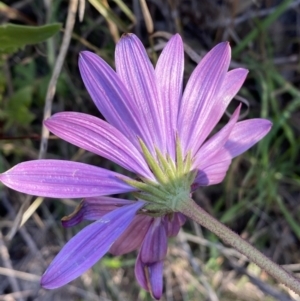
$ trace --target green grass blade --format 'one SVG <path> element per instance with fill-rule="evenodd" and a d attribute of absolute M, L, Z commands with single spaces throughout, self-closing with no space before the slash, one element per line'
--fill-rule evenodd
<path fill-rule="evenodd" d="M 284 13 L 289 5 L 292 1 L 293 0 L 285 0 L 279 5 L 278 5 L 276 10 L 265 19 L 261 22 L 261 26 L 255 28 L 237 45 L 233 50 L 232 54 L 235 56 L 241 53 L 247 45 L 255 39 L 261 31 L 266 30 L 280 15 Z"/>
<path fill-rule="evenodd" d="M 105 6 L 102 2 L 101 0 L 89 0 L 89 1 L 93 7 L 94 6 L 97 11 L 108 21 L 112 22 L 117 25 L 118 28 L 124 32 L 126 32 L 128 31 L 128 27 L 110 8 Z"/>

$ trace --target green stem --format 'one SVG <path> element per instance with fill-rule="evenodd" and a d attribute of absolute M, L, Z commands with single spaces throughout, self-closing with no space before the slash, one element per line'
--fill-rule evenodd
<path fill-rule="evenodd" d="M 188 200 L 190 201 L 183 203 L 179 211 L 188 217 L 192 219 L 215 234 L 225 242 L 233 247 L 241 253 L 245 255 L 249 260 L 253 262 L 272 276 L 276 279 L 281 283 L 285 285 L 299 295 L 300 295 L 300 281 L 293 276 L 281 267 L 275 263 L 251 245 L 238 235 L 210 215 L 200 207 L 192 200 Z"/>

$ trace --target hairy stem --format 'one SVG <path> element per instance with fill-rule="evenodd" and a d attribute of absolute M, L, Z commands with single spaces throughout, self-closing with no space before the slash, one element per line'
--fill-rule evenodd
<path fill-rule="evenodd" d="M 200 207 L 192 200 L 191 200 L 182 204 L 180 212 L 189 217 L 198 223 L 212 232 L 220 238 L 226 243 L 230 245 L 243 254 L 249 259 L 276 279 L 281 283 L 285 285 L 296 293 L 300 295 L 300 281 L 267 257 L 238 235 L 210 215 Z"/>

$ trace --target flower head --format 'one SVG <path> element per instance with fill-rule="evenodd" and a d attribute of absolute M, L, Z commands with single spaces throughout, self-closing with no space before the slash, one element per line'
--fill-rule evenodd
<path fill-rule="evenodd" d="M 230 59 L 230 47 L 228 43 L 219 43 L 201 61 L 195 69 L 182 93 L 184 59 L 183 44 L 179 35 L 175 35 L 166 45 L 154 69 L 140 40 L 134 34 L 125 34 L 116 47 L 116 71 L 95 54 L 88 52 L 80 53 L 79 68 L 87 90 L 106 121 L 86 114 L 70 112 L 57 113 L 44 122 L 49 130 L 60 138 L 112 161 L 137 175 L 136 180 L 111 171 L 81 163 L 58 160 L 36 160 L 22 163 L 0 175 L 0 181 L 9 187 L 25 193 L 47 197 L 66 198 L 84 198 L 74 213 L 63 219 L 63 226 L 70 227 L 84 219 L 95 221 L 69 241 L 53 261 L 43 276 L 41 283 L 46 288 L 54 288 L 64 285 L 88 269 L 108 251 L 117 256 L 139 248 L 135 271 L 138 282 L 157 299 L 161 298 L 163 286 L 162 276 L 163 262 L 167 252 L 167 238 L 176 235 L 186 219 L 180 212 L 181 205 L 188 200 L 191 192 L 198 187 L 220 183 L 224 178 L 232 159 L 248 149 L 265 136 L 271 127 L 271 122 L 263 119 L 252 119 L 239 122 L 240 105 L 235 111 L 226 125 L 212 137 L 207 138 L 224 113 L 228 105 L 243 83 L 248 71 L 242 68 L 228 71 Z M 106 196 L 131 191 L 138 201 L 113 198 Z"/>

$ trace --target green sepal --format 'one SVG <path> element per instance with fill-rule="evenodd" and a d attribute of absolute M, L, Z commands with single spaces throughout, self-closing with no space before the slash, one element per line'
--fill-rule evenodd
<path fill-rule="evenodd" d="M 150 193 L 150 194 L 158 197 L 163 198 L 165 197 L 166 193 L 165 193 L 161 190 L 155 187 L 142 182 L 137 181 L 135 180 L 122 178 L 123 181 L 129 185 L 138 189 L 142 191 L 144 191 Z"/>
<path fill-rule="evenodd" d="M 151 203 L 157 203 L 155 204 L 165 205 L 165 201 L 162 199 L 153 195 L 147 194 L 148 193 L 138 192 L 134 192 L 133 195 L 135 198 L 147 201 Z"/>
<path fill-rule="evenodd" d="M 165 189 L 167 188 L 166 186 L 162 186 L 160 183 L 156 182 L 155 182 L 152 180 L 147 179 L 147 178 L 142 177 L 140 178 L 142 182 L 146 183 L 147 185 L 152 186 L 155 188 L 156 188 L 166 194 L 169 194 L 170 193 L 169 190 Z"/>
<path fill-rule="evenodd" d="M 194 181 L 197 175 L 198 171 L 196 170 L 191 170 L 193 171 L 189 171 L 188 176 L 188 184 L 191 185 L 192 185 L 192 184 Z"/>
<path fill-rule="evenodd" d="M 130 179 L 126 178 L 122 179 L 127 184 L 137 189 L 133 194 L 135 198 L 147 201 L 148 203 L 144 209 L 154 211 L 150 214 L 170 213 L 179 211 L 182 202 L 185 202 L 190 196 L 190 188 L 196 176 L 197 171 L 191 171 L 192 164 L 193 162 L 191 152 L 188 152 L 184 157 L 183 155 L 179 139 L 177 136 L 176 143 L 176 162 L 171 158 L 169 154 L 164 155 L 160 150 L 154 147 L 156 154 L 152 155 L 143 141 L 139 138 L 139 142 L 145 159 L 151 169 L 156 180 L 151 180 L 146 178 L 140 177 L 140 181 Z"/>
<path fill-rule="evenodd" d="M 177 172 L 177 176 L 181 176 L 183 173 L 184 168 L 183 163 L 183 158 L 182 151 L 180 143 L 178 136 L 176 138 L 176 162 Z"/>
<path fill-rule="evenodd" d="M 159 161 L 160 162 L 162 167 L 164 171 L 170 179 L 174 179 L 176 175 L 175 174 L 175 169 L 174 171 L 171 165 L 170 167 L 170 163 L 167 160 L 157 148 L 155 148 L 156 153 Z"/>
<path fill-rule="evenodd" d="M 141 146 L 144 156 L 153 173 L 157 179 L 157 180 L 163 184 L 165 184 L 167 181 L 168 180 L 166 176 L 155 159 L 151 154 L 144 143 L 140 138 L 139 141 L 139 142 Z"/>
<path fill-rule="evenodd" d="M 184 162 L 184 173 L 190 172 L 190 171 L 192 164 L 192 159 L 190 150 L 187 154 L 187 155 Z"/>
<path fill-rule="evenodd" d="M 167 154 L 166 157 L 168 163 L 170 168 L 175 175 L 176 173 L 176 168 L 175 163 L 172 158 L 171 158 L 169 154 Z"/>

